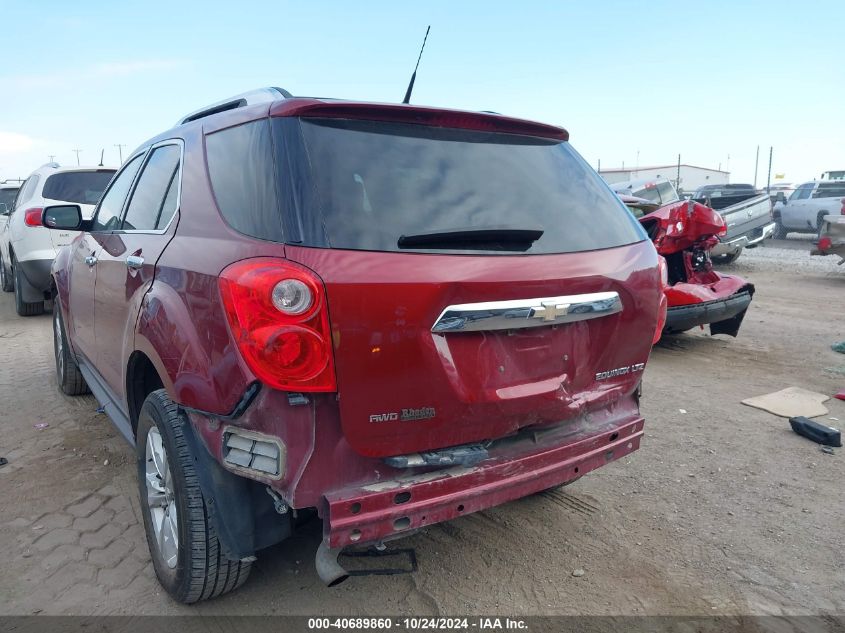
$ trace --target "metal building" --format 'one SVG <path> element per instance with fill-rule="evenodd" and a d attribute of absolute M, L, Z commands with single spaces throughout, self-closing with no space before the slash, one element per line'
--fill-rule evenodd
<path fill-rule="evenodd" d="M 664 178 L 670 180 L 680 192 L 690 192 L 701 186 L 709 184 L 725 184 L 729 182 L 730 172 L 681 163 L 679 172 L 678 164 L 629 168 L 621 168 L 601 169 L 600 174 L 609 184 L 631 180 L 653 178 Z"/>

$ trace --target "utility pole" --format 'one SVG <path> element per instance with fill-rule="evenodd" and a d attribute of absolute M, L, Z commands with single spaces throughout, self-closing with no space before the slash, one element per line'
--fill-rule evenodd
<path fill-rule="evenodd" d="M 767 186 L 767 193 L 771 192 L 770 191 L 771 177 L 772 162 L 773 152 L 773 147 L 770 146 L 769 165 L 768 169 Z"/>
<path fill-rule="evenodd" d="M 77 161 L 78 166 L 80 166 L 80 161 L 79 154 L 80 154 L 82 150 L 80 149 L 73 149 L 72 151 L 76 153 Z"/>
<path fill-rule="evenodd" d="M 118 148 L 119 152 L 120 164 L 124 163 L 123 162 L 122 153 L 122 148 L 126 146 L 125 144 L 115 144 L 114 146 Z"/>
<path fill-rule="evenodd" d="M 598 167 L 597 172 L 600 173 L 601 173 L 601 160 L 599 157 L 598 162 Z"/>
<path fill-rule="evenodd" d="M 758 173 L 759 153 L 760 146 L 758 144 L 756 151 L 755 164 L 754 181 L 753 185 L 756 190 Z"/>
<path fill-rule="evenodd" d="M 56 155 L 48 155 L 49 161 L 50 163 L 54 162 L 55 156 Z"/>
<path fill-rule="evenodd" d="M 728 183 L 730 180 L 730 154 L 727 154 L 726 172 L 728 173 Z"/>

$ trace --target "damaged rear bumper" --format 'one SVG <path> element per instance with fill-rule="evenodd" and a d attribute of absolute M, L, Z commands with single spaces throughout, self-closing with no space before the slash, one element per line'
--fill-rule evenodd
<path fill-rule="evenodd" d="M 330 548 L 341 548 L 348 545 L 375 542 L 399 537 L 422 527 L 495 506 L 570 481 L 638 449 L 643 432 L 643 418 L 636 416 L 602 426 L 600 430 L 590 429 L 573 433 L 565 428 L 538 432 L 510 442 L 503 449 L 491 448 L 490 458 L 472 467 L 453 467 L 341 490 L 326 494 L 325 541 Z"/>
<path fill-rule="evenodd" d="M 667 318 L 664 332 L 668 333 L 685 331 L 697 326 L 710 324 L 711 334 L 725 334 L 736 336 L 740 327 L 746 311 L 751 302 L 754 290 L 753 286 L 749 284 L 744 289 L 726 298 L 686 305 L 670 306 L 667 311 Z"/>

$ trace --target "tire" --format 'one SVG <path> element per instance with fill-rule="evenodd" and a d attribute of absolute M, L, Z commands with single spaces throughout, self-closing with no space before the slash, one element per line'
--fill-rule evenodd
<path fill-rule="evenodd" d="M 86 382 L 80 371 L 75 359 L 70 351 L 58 301 L 55 300 L 53 310 L 54 352 L 56 367 L 57 382 L 62 392 L 68 395 L 79 395 L 87 393 L 89 390 Z"/>
<path fill-rule="evenodd" d="M 733 264 L 739 257 L 744 249 L 741 249 L 735 253 L 721 256 L 717 259 L 717 263 L 722 264 Z"/>
<path fill-rule="evenodd" d="M 14 270 L 14 287 L 15 305 L 16 311 L 19 316 L 36 316 L 44 313 L 44 301 L 30 302 L 24 302 L 22 295 L 23 284 L 27 283 L 23 278 L 22 274 L 19 267 L 15 265 Z"/>
<path fill-rule="evenodd" d="M 10 272 L 7 268 L 4 261 L 2 260 L 2 256 L 0 256 L 0 286 L 4 292 L 13 292 L 14 288 L 14 282 L 12 276 Z"/>
<path fill-rule="evenodd" d="M 236 589 L 246 581 L 251 568 L 250 561 L 231 561 L 224 556 L 200 487 L 195 465 L 184 435 L 188 420 L 162 388 L 148 395 L 141 408 L 136 437 L 139 492 L 147 540 L 155 571 L 161 585 L 174 600 L 188 604 L 215 597 Z"/>
<path fill-rule="evenodd" d="M 775 228 L 773 233 L 772 238 L 780 240 L 786 239 L 788 231 L 781 222 L 781 217 L 779 216 L 775 218 Z"/>

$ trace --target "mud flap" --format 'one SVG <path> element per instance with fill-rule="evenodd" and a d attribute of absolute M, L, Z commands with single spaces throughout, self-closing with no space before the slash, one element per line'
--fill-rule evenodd
<path fill-rule="evenodd" d="M 197 437 L 192 425 L 184 415 L 183 433 L 195 463 L 200 485 L 213 525 L 227 558 L 234 561 L 253 556 L 255 552 L 280 542 L 292 533 L 292 511 L 280 516 L 275 510 L 272 498 L 266 492 L 266 485 L 234 474 L 223 468 Z"/>

